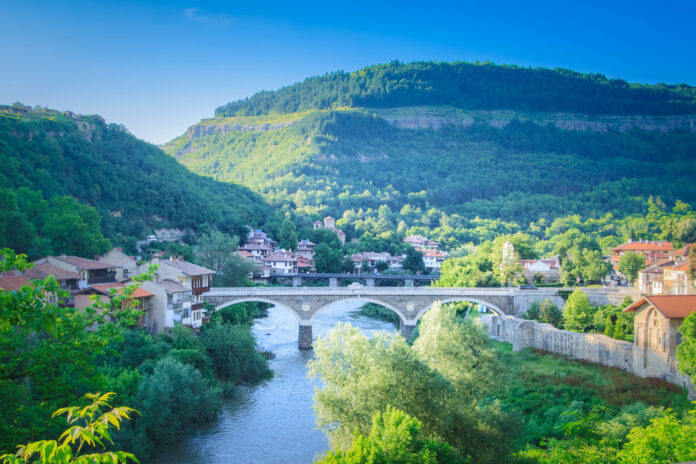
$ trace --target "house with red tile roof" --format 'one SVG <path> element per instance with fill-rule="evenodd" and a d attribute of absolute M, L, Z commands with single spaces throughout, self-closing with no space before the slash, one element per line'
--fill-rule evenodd
<path fill-rule="evenodd" d="M 673 243 L 666 241 L 635 241 L 629 240 L 629 241 L 612 249 L 611 262 L 615 271 L 618 271 L 618 263 L 621 257 L 628 252 L 634 252 L 642 255 L 648 265 L 659 260 L 669 258 L 669 253 L 674 251 Z"/>
<path fill-rule="evenodd" d="M 90 306 L 95 302 L 92 299 L 93 296 L 102 303 L 109 304 L 113 296 L 123 294 L 123 291 L 127 284 L 121 283 L 114 283 L 112 284 L 101 284 L 88 287 L 79 291 L 74 294 L 74 306 L 78 309 L 83 309 Z M 140 287 L 135 289 L 131 296 L 133 300 L 138 300 L 133 303 L 137 309 L 142 312 L 139 322 L 140 327 L 145 327 L 145 321 L 152 317 L 154 294 Z"/>
<path fill-rule="evenodd" d="M 678 380 L 683 377 L 683 386 L 689 386 L 689 380 L 687 376 L 681 376 L 678 372 L 678 362 L 676 358 L 677 347 L 681 341 L 681 335 L 678 330 L 685 318 L 696 311 L 696 295 L 651 295 L 642 298 L 626 308 L 624 312 L 635 313 L 634 328 L 633 369 L 639 375 L 645 377 L 669 377 L 673 380 Z"/>

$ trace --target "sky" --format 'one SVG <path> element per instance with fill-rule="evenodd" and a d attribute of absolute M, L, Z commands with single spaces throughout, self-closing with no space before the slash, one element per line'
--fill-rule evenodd
<path fill-rule="evenodd" d="M 184 133 L 187 127 L 213 115 L 216 107 L 261 91 L 276 89 L 313 76 L 339 70 L 350 71 L 391 60 L 486 61 L 524 66 L 561 67 L 644 83 L 685 83 L 696 86 L 696 1 L 532 1 L 381 1 L 236 1 L 220 2 L 187 0 L 129 2 L 0 0 L 0 105 L 17 102 L 86 114 L 100 114 L 108 121 L 125 125 L 135 136 L 159 145 Z"/>

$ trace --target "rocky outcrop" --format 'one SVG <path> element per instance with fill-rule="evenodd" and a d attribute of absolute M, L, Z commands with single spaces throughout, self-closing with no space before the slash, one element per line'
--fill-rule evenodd
<path fill-rule="evenodd" d="M 208 123 L 204 124 L 199 124 L 189 127 L 186 134 L 189 141 L 193 141 L 199 138 L 212 135 L 233 132 L 258 131 L 262 132 L 282 129 L 292 125 L 295 121 L 287 121 L 287 122 L 252 124 L 227 123 L 213 124 Z"/>
<path fill-rule="evenodd" d="M 540 113 L 531 115 L 504 110 L 494 111 L 470 111 L 460 117 L 453 117 L 449 115 L 440 114 L 435 110 L 424 110 L 421 114 L 400 116 L 385 115 L 384 119 L 393 126 L 404 129 L 422 129 L 439 130 L 446 126 L 463 127 L 468 127 L 477 122 L 483 123 L 498 128 L 506 127 L 514 118 L 523 121 L 530 121 L 543 126 L 550 125 L 563 130 L 604 132 L 613 131 L 624 132 L 635 130 L 670 132 L 678 130 L 685 130 L 696 134 L 696 115 L 672 116 L 645 116 L 641 115 L 621 116 L 617 115 L 595 116 L 567 113 Z"/>

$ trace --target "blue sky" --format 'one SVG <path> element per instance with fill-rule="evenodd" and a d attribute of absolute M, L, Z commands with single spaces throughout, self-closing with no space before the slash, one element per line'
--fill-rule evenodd
<path fill-rule="evenodd" d="M 489 61 L 528 66 L 563 67 L 585 72 L 597 72 L 635 82 L 696 83 L 696 36 L 694 29 L 696 2 L 584 1 L 419 1 L 381 2 L 377 1 L 211 2 L 179 1 L 121 2 L 21 1 L 0 0 L 0 105 L 16 102 L 90 114 L 99 113 L 109 121 L 124 124 L 134 135 L 154 143 L 163 143 L 183 133 L 187 127 L 211 115 L 216 107 L 264 89 L 274 89 L 312 76 L 341 69 L 348 71 L 393 60 Z"/>

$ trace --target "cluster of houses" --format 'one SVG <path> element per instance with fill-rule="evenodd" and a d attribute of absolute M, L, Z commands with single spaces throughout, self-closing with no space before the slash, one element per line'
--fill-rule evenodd
<path fill-rule="evenodd" d="M 673 244 L 669 242 L 659 241 L 631 241 L 613 249 L 611 260 L 616 269 L 618 265 L 618 260 L 628 251 L 640 253 L 645 261 L 645 268 L 640 271 L 636 283 L 637 288 L 643 295 L 696 295 L 696 290 L 693 279 L 690 275 L 690 265 L 689 256 L 696 243 L 687 244 L 679 249 L 674 249 Z"/>
<path fill-rule="evenodd" d="M 249 232 L 246 243 L 238 248 L 237 253 L 257 266 L 252 277 L 259 279 L 265 279 L 275 275 L 291 275 L 315 272 L 314 255 L 316 244 L 307 239 L 300 240 L 295 251 L 278 248 L 278 243 L 261 230 L 255 228 Z M 404 256 L 393 256 L 386 252 L 361 252 L 350 256 L 353 263 L 353 273 L 373 273 L 381 270 L 402 271 L 403 267 Z M 448 257 L 447 253 L 438 250 L 438 243 L 421 236 L 414 235 L 404 239 L 404 243 L 410 244 L 418 251 L 422 253 L 426 269 L 430 272 L 439 272 L 441 264 Z M 314 221 L 314 229 L 325 229 L 336 233 L 341 243 L 345 243 L 345 234 L 335 227 L 335 219 L 329 216 L 322 221 Z"/>
<path fill-rule="evenodd" d="M 533 259 L 515 259 L 514 245 L 508 240 L 503 246 L 500 268 L 502 273 L 505 267 L 515 263 L 519 265 L 521 269 L 520 274 L 524 277 L 528 284 L 533 284 L 540 280 L 546 283 L 554 283 L 560 281 L 560 261 L 559 256 L 554 256 L 549 258 Z"/>
<path fill-rule="evenodd" d="M 93 260 L 75 256 L 49 256 L 33 262 L 33 267 L 24 271 L 11 271 L 0 274 L 0 288 L 7 290 L 17 290 L 22 286 L 30 284 L 32 280 L 53 276 L 69 296 L 59 301 L 49 301 L 80 309 L 92 305 L 95 298 L 107 304 L 114 295 L 120 294 L 131 282 L 132 277 L 148 270 L 155 263 L 158 267 L 153 280 L 142 282 L 130 297 L 138 301 L 137 308 L 142 311 L 140 325 L 154 335 L 181 323 L 196 330 L 201 326 L 205 318 L 201 295 L 209 290 L 214 271 L 186 261 L 180 257 L 165 259 L 156 256 L 148 262 L 138 263 L 135 257 L 129 256 L 119 248 L 115 248 Z"/>

